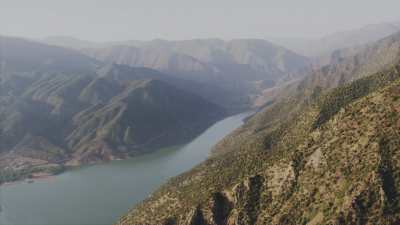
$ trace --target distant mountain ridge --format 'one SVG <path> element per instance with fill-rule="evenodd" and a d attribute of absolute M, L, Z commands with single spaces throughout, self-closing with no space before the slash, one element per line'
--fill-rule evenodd
<path fill-rule="evenodd" d="M 372 24 L 356 29 L 338 32 L 325 36 L 321 38 L 313 39 L 279 38 L 269 38 L 274 43 L 284 46 L 289 49 L 298 53 L 309 57 L 328 56 L 336 50 L 341 49 L 352 47 L 360 46 L 369 43 L 374 42 L 400 31 L 400 22 L 388 22 L 386 23 Z"/>
<path fill-rule="evenodd" d="M 173 74 L 180 78 L 197 82 L 214 85 L 230 93 L 236 93 L 229 99 L 224 99 L 230 104 L 224 104 L 226 108 L 238 99 L 242 102 L 243 108 L 251 105 L 253 100 L 263 89 L 272 87 L 283 81 L 289 80 L 301 75 L 300 71 L 305 70 L 309 65 L 308 59 L 282 47 L 277 46 L 265 40 L 257 39 L 240 39 L 228 41 L 217 39 L 195 39 L 179 41 L 156 40 L 150 41 L 129 41 L 113 43 L 103 43 L 94 47 L 90 44 L 85 48 L 74 46 L 83 53 L 104 62 L 152 68 L 166 73 Z M 61 40 L 51 39 L 52 44 L 71 47 Z"/>
<path fill-rule="evenodd" d="M 290 95 L 295 95 L 299 96 L 311 93 L 313 88 L 318 87 L 325 89 L 330 89 L 338 86 L 343 85 L 355 80 L 380 71 L 397 63 L 400 58 L 400 31 L 378 41 L 361 46 L 351 48 L 336 50 L 331 56 L 329 60 L 329 64 L 315 69 L 309 72 L 310 74 L 303 79 L 297 80 L 290 83 L 274 89 L 266 90 L 256 101 L 259 106 L 269 102 L 274 101 L 278 98 L 286 97 Z"/>

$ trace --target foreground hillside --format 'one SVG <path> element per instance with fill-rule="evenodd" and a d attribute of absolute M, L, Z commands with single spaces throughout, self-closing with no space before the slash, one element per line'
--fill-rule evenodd
<path fill-rule="evenodd" d="M 214 156 L 191 171 L 173 179 L 118 222 L 122 225 L 133 224 L 306 224 L 396 224 L 400 221 L 399 199 L 400 183 L 399 144 L 400 138 L 400 66 L 393 66 L 374 74 L 328 92 L 324 92 L 318 87 L 313 88 L 309 97 L 289 97 L 275 103 L 249 120 L 246 125 L 216 147 Z"/>
<path fill-rule="evenodd" d="M 0 183 L 39 174 L 60 172 L 64 167 L 134 156 L 162 147 L 182 144 L 190 140 L 214 123 L 226 115 L 225 110 L 220 107 L 189 91 L 179 88 L 183 86 L 195 90 L 196 84 L 172 78 L 166 75 L 150 69 L 113 65 L 104 65 L 98 61 L 70 50 L 44 45 L 19 39 L 1 37 L 0 46 L 2 64 L 0 72 Z"/>

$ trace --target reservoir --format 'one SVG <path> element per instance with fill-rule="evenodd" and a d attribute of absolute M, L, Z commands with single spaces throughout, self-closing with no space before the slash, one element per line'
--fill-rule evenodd
<path fill-rule="evenodd" d="M 125 160 L 110 162 L 77 168 L 47 179 L 38 180 L 33 183 L 22 182 L 0 187 L 0 202 L 1 206 L 0 219 L 0 225 L 110 225 L 114 223 L 132 207 L 143 200 L 170 178 L 188 170 L 206 159 L 212 147 L 225 136 L 238 127 L 243 124 L 243 119 L 250 115 L 250 113 L 244 113 L 223 119 L 212 126 L 191 142 L 183 146 L 159 150 L 154 153 Z"/>

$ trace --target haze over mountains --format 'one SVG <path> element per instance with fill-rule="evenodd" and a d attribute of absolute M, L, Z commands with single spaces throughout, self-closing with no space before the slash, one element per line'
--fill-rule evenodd
<path fill-rule="evenodd" d="M 272 38 L 266 37 L 266 39 L 273 43 L 284 47 L 301 55 L 313 58 L 320 56 L 326 56 L 331 54 L 335 50 L 359 46 L 376 41 L 395 33 L 400 30 L 400 22 L 396 21 L 397 22 L 387 22 L 367 25 L 356 29 L 335 32 L 320 38 L 309 39 L 305 38 Z M 149 43 L 163 42 L 167 43 L 170 42 L 165 40 L 143 41 L 137 41 L 133 40 L 129 41 L 109 42 L 93 42 L 66 36 L 53 36 L 42 39 L 45 43 L 79 50 L 82 49 L 105 48 L 113 46 L 129 46 L 140 47 L 144 45 L 149 45 Z M 199 55 L 191 51 L 185 51 L 183 52 L 196 58 L 198 58 Z"/>
<path fill-rule="evenodd" d="M 78 49 L 83 53 L 104 62 L 109 62 L 133 66 L 147 67 L 178 76 L 183 79 L 214 85 L 229 93 L 230 98 L 226 98 L 219 102 L 226 107 L 240 106 L 239 110 L 246 108 L 263 89 L 272 87 L 281 82 L 291 78 L 301 70 L 305 70 L 309 65 L 308 59 L 284 48 L 275 45 L 265 40 L 253 39 L 243 39 L 228 41 L 216 39 L 204 39 L 177 41 L 156 40 L 147 42 L 139 41 L 130 41 L 114 43 L 89 43 L 66 37 L 54 37 L 44 40 L 48 43 Z"/>
<path fill-rule="evenodd" d="M 343 31 L 334 33 L 323 37 L 322 38 L 310 39 L 282 38 L 273 38 L 270 40 L 277 44 L 281 45 L 298 53 L 299 54 L 310 57 L 314 57 L 331 54 L 335 50 L 358 46 L 377 41 L 398 31 L 400 31 L 400 22 L 387 22 L 385 23 L 373 24 L 362 27 L 358 29 L 350 30 Z"/>

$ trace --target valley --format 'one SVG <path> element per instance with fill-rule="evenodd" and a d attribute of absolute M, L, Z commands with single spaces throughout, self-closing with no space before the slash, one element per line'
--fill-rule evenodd
<path fill-rule="evenodd" d="M 164 2 L 140 1 L 82 1 L 78 4 L 73 2 L 44 0 L 33 3 L 5 2 L 0 9 L 2 29 L 0 33 L 0 225 L 306 225 L 400 225 L 400 24 L 394 0 L 383 3 L 363 1 L 306 2 L 264 1 L 245 2 L 228 0 L 193 2 L 174 0 Z"/>

